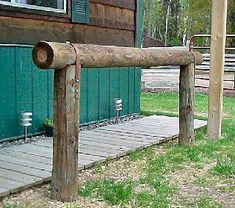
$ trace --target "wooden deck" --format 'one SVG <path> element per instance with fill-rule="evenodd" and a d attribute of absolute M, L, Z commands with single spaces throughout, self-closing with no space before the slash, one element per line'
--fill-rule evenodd
<path fill-rule="evenodd" d="M 151 116 L 140 119 L 131 121 L 124 123 L 102 127 L 92 130 L 86 131 L 82 131 L 80 135 L 79 154 L 79 163 L 80 169 L 90 167 L 99 161 L 104 161 L 111 158 L 116 158 L 124 155 L 131 151 L 147 147 L 151 145 L 160 143 L 174 138 L 178 136 L 178 118 L 174 117 L 158 116 Z M 52 160 L 52 138 L 46 138 L 35 142 L 14 146 L 7 147 L 0 150 L 0 197 L 37 185 L 50 180 L 51 178 Z M 206 125 L 206 121 L 195 120 L 195 129 Z"/>

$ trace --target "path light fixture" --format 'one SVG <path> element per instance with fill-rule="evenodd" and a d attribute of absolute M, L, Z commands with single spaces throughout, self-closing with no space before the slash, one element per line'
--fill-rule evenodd
<path fill-rule="evenodd" d="M 120 116 L 120 112 L 122 109 L 122 99 L 118 98 L 115 98 L 114 101 L 114 106 L 116 113 L 116 118 L 119 118 Z"/>
<path fill-rule="evenodd" d="M 28 127 L 32 125 L 32 112 L 22 112 L 21 115 L 21 124 L 24 128 L 24 138 L 27 139 L 28 135 Z"/>

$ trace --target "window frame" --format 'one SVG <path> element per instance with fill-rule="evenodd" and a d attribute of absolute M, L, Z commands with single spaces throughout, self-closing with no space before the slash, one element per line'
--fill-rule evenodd
<path fill-rule="evenodd" d="M 38 11 L 53 12 L 60 14 L 66 14 L 68 13 L 68 9 L 67 6 L 68 0 L 64 0 L 64 9 L 58 9 L 50 7 L 40 6 L 33 5 L 27 4 L 23 4 L 15 2 L 15 0 L 11 0 L 11 2 L 6 1 L 2 1 L 0 0 L 0 5 L 16 8 L 23 9 L 34 10 Z"/>

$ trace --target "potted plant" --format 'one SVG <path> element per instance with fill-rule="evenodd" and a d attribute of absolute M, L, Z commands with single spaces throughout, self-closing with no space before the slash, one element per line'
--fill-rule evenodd
<path fill-rule="evenodd" d="M 48 137 L 53 137 L 53 120 L 51 119 L 46 119 L 44 123 L 44 126 L 47 138 Z"/>

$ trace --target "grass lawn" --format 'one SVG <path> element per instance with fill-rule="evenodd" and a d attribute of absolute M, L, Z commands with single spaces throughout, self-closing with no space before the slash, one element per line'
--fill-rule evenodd
<path fill-rule="evenodd" d="M 206 137 L 206 129 L 201 129 L 196 132 L 196 142 L 194 146 L 186 147 L 179 147 L 174 141 L 163 145 L 154 146 L 141 151 L 137 151 L 116 161 L 110 161 L 105 164 L 97 164 L 95 168 L 83 171 L 80 175 L 80 182 L 78 202 L 72 203 L 61 203 L 51 201 L 49 197 L 50 187 L 46 185 L 40 188 L 36 188 L 13 197 L 7 198 L 4 200 L 2 205 L 7 208 L 36 207 L 66 207 L 70 208 L 93 207 L 142 207 L 146 208 L 183 207 L 196 207 L 200 208 L 225 207 L 235 207 L 235 98 L 224 97 L 224 104 L 223 137 L 218 140 L 211 140 Z M 176 93 L 143 93 L 141 100 L 142 113 L 145 115 L 158 114 L 174 116 L 178 114 L 178 97 Z M 207 108 L 208 96 L 201 94 L 196 94 L 196 117 L 203 119 L 207 119 Z"/>

